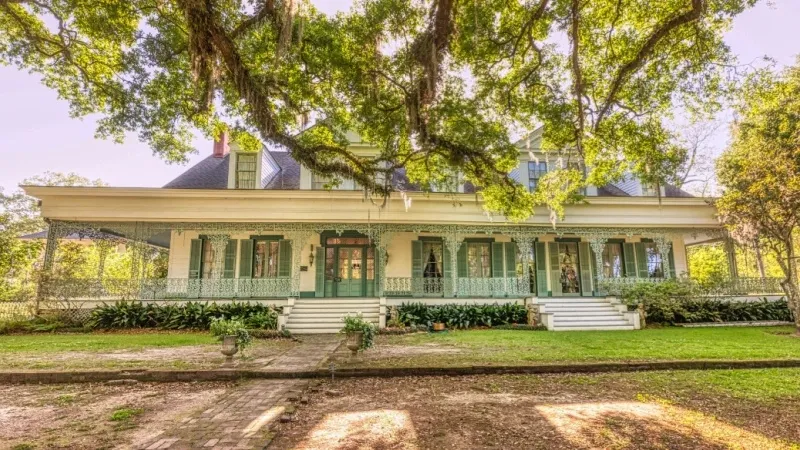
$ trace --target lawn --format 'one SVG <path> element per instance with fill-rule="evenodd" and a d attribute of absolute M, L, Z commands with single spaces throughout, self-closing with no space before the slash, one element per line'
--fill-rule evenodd
<path fill-rule="evenodd" d="M 0 370 L 20 369 L 33 370 L 75 370 L 98 369 L 150 368 L 190 369 L 219 367 L 225 360 L 215 339 L 208 332 L 169 332 L 148 330 L 140 332 L 37 334 L 0 336 Z M 291 348 L 295 343 L 287 340 L 255 340 L 248 352 L 248 358 L 243 360 L 237 356 L 237 367 L 262 367 L 268 365 L 270 361 Z"/>
<path fill-rule="evenodd" d="M 719 359 L 742 360 L 777 359 L 800 359 L 800 338 L 791 335 L 794 329 L 790 327 L 723 327 L 719 328 L 665 328 L 634 331 L 591 331 L 557 332 L 510 330 L 490 330 L 456 331 L 441 334 L 421 333 L 397 336 L 378 336 L 375 348 L 367 351 L 357 360 L 349 360 L 343 348 L 337 356 L 339 363 L 346 366 L 379 367 L 419 367 L 489 365 L 512 365 L 614 361 L 649 361 Z"/>
<path fill-rule="evenodd" d="M 309 406 L 299 409 L 291 423 L 280 424 L 271 447 L 280 449 L 421 448 L 531 448 L 554 449 L 592 448 L 706 448 L 799 449 L 800 435 L 797 419 L 800 415 L 800 369 L 767 369 L 763 370 L 653 372 L 580 375 L 509 375 L 375 379 L 340 379 L 324 382 L 320 393 L 311 397 Z"/>

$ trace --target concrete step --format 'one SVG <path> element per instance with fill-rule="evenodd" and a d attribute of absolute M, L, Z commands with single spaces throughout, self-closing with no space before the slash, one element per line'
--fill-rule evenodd
<path fill-rule="evenodd" d="M 289 316 L 290 320 L 297 318 L 303 318 L 326 319 L 334 319 L 339 320 L 346 315 L 334 312 L 297 313 L 296 311 L 293 311 L 291 315 Z M 377 312 L 363 312 L 362 314 L 365 319 L 378 318 L 380 314 L 376 311 Z"/>
<path fill-rule="evenodd" d="M 590 327 L 599 326 L 614 326 L 621 325 L 625 326 L 632 325 L 624 319 L 598 320 L 591 321 L 573 320 L 559 320 L 555 316 L 554 325 L 556 327 L 583 327 L 592 326 Z"/>
<path fill-rule="evenodd" d="M 556 307 L 552 306 L 545 307 L 547 312 L 571 312 L 573 311 L 585 313 L 600 312 L 607 312 L 611 311 L 615 312 L 619 311 L 615 307 L 611 306 L 596 306 L 588 307 L 566 306 L 560 306 Z"/>
<path fill-rule="evenodd" d="M 547 301 L 539 302 L 540 304 L 544 304 L 550 306 L 589 306 L 610 305 L 611 303 L 606 301 L 598 300 L 593 300 L 569 301 Z"/>
<path fill-rule="evenodd" d="M 558 325 L 554 326 L 553 331 L 615 331 L 634 330 L 634 326 L 629 324 L 627 325 L 608 325 L 586 326 L 585 325 L 579 326 L 566 326 Z"/>
<path fill-rule="evenodd" d="M 295 304 L 301 304 L 299 303 L 308 304 L 321 303 L 325 304 L 332 303 L 345 304 L 368 303 L 379 303 L 379 299 L 375 298 L 348 298 L 299 298 L 295 300 Z"/>
<path fill-rule="evenodd" d="M 611 313 L 600 315 L 583 315 L 579 313 L 558 313 L 553 316 L 556 323 L 567 321 L 595 321 L 618 320 L 625 320 L 621 314 L 615 313 Z"/>
<path fill-rule="evenodd" d="M 292 312 L 299 311 L 305 312 L 320 311 L 327 311 L 331 312 L 346 311 L 355 311 L 353 312 L 362 311 L 362 312 L 369 311 L 378 311 L 380 307 L 377 305 L 333 305 L 329 306 L 321 305 L 296 305 L 292 307 Z"/>
<path fill-rule="evenodd" d="M 303 328 L 287 327 L 291 333 L 299 335 L 304 334 L 338 334 L 342 327 L 334 328 Z"/>
<path fill-rule="evenodd" d="M 292 331 L 295 329 L 334 329 L 338 332 L 344 325 L 340 323 L 320 322 L 322 323 L 299 323 L 287 324 L 287 327 Z"/>

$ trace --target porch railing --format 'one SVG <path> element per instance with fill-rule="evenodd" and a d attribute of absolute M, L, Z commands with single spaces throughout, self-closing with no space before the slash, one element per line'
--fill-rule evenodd
<path fill-rule="evenodd" d="M 243 279 L 192 279 L 174 278 L 133 280 L 127 279 L 53 279 L 41 282 L 42 298 L 60 301 L 69 301 L 161 300 L 214 299 L 229 299 L 272 298 L 287 297 L 291 295 L 292 281 L 290 277 L 279 278 Z"/>
<path fill-rule="evenodd" d="M 763 279 L 759 277 L 737 277 L 716 282 L 702 283 L 690 278 L 677 279 L 682 283 L 687 283 L 703 294 L 732 296 L 739 295 L 760 295 L 779 294 L 783 293 L 780 283 L 781 278 L 768 277 Z M 641 283 L 661 283 L 674 279 L 659 278 L 620 277 L 622 278 L 605 278 L 598 281 L 601 291 L 610 295 L 619 295 L 626 287 Z"/>
<path fill-rule="evenodd" d="M 528 279 L 524 278 L 458 278 L 456 282 L 457 289 L 456 297 L 521 297 L 530 296 Z M 453 297 L 452 282 L 454 281 L 450 278 L 387 277 L 385 283 L 384 294 L 389 297 Z"/>

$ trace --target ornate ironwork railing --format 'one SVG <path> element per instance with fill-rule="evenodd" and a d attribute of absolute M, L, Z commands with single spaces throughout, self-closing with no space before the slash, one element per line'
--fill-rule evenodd
<path fill-rule="evenodd" d="M 182 279 L 174 278 L 133 280 L 127 279 L 53 279 L 42 281 L 42 298 L 57 301 L 82 301 L 157 300 L 216 299 L 278 298 L 292 296 L 292 280 L 289 276 L 279 278 L 245 279 Z"/>
<path fill-rule="evenodd" d="M 697 289 L 700 294 L 729 296 L 742 295 L 756 295 L 779 294 L 783 293 L 780 283 L 781 278 L 768 277 L 763 279 L 759 277 L 736 277 L 736 278 L 706 283 L 702 283 L 690 278 L 680 278 L 676 280 L 681 283 L 686 283 Z M 610 295 L 619 295 L 626 287 L 641 283 L 662 283 L 666 281 L 676 279 L 660 278 L 620 277 L 622 278 L 604 278 L 598 281 L 601 291 Z"/>
<path fill-rule="evenodd" d="M 531 295 L 529 289 L 529 280 L 525 278 L 457 278 L 456 297 L 523 297 Z M 453 279 L 447 278 L 387 277 L 385 281 L 384 294 L 391 297 L 452 297 L 452 287 Z"/>

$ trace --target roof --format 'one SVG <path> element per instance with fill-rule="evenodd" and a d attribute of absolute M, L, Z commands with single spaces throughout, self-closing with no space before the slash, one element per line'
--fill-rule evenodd
<path fill-rule="evenodd" d="M 230 154 L 223 158 L 207 157 L 164 186 L 164 188 L 185 189 L 226 189 L 228 185 L 228 163 Z M 264 190 L 295 190 L 300 189 L 300 177 L 301 171 L 300 164 L 286 151 L 272 151 L 265 148 L 264 152 L 268 152 L 279 168 L 266 183 Z M 407 191 L 421 191 L 419 184 L 411 183 L 407 178 L 405 168 L 396 170 L 393 181 L 395 187 Z M 614 184 L 609 184 L 598 188 L 597 195 L 603 197 L 630 197 L 630 195 Z M 672 198 L 690 198 L 694 196 L 672 185 L 665 185 L 665 197 Z M 509 175 L 513 179 L 522 183 L 521 175 L 518 169 L 514 169 Z M 468 182 L 464 186 L 464 193 L 472 193 L 477 192 L 475 186 Z"/>
<path fill-rule="evenodd" d="M 230 156 L 229 154 L 222 158 L 218 158 L 211 155 L 204 159 L 164 186 L 164 188 L 185 189 L 225 189 L 228 185 L 228 163 Z"/>

